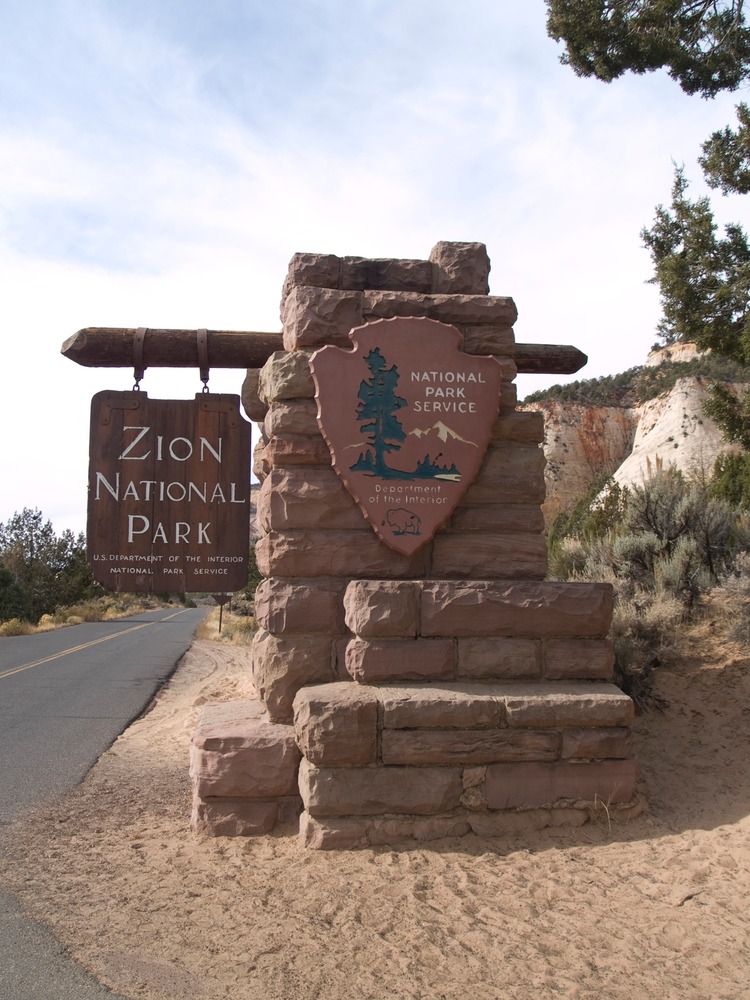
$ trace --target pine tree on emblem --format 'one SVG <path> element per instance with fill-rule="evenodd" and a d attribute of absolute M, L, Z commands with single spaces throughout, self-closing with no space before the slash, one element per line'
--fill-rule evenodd
<path fill-rule="evenodd" d="M 395 415 L 397 410 L 407 406 L 407 400 L 396 395 L 395 391 L 399 378 L 397 366 L 386 367 L 386 360 L 378 348 L 373 348 L 364 359 L 371 372 L 371 379 L 362 381 L 358 392 L 357 419 L 361 424 L 361 430 L 368 438 L 368 444 L 374 449 L 375 457 L 370 467 L 374 475 L 387 475 L 391 471 L 385 461 L 386 453 L 400 449 L 400 442 L 405 441 L 406 435 L 400 422 Z"/>

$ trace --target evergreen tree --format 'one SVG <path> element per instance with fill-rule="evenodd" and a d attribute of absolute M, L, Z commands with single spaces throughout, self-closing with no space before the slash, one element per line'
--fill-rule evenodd
<path fill-rule="evenodd" d="M 365 358 L 371 373 L 371 379 L 362 381 L 358 394 L 357 419 L 361 423 L 361 427 L 375 453 L 373 472 L 378 475 L 386 475 L 390 471 L 385 461 L 385 455 L 389 452 L 400 449 L 400 442 L 405 441 L 406 435 L 400 422 L 395 415 L 397 411 L 407 405 L 406 399 L 396 395 L 395 391 L 399 378 L 397 366 L 386 367 L 387 362 L 378 348 L 373 348 Z"/>
<path fill-rule="evenodd" d="M 664 68 L 686 93 L 711 97 L 724 90 L 735 91 L 750 74 L 750 29 L 746 26 L 743 0 L 546 0 L 548 10 L 547 29 L 549 36 L 565 44 L 562 60 L 580 76 L 593 76 L 608 83 L 629 71 L 641 74 Z"/>
<path fill-rule="evenodd" d="M 750 30 L 746 23 L 743 0 L 548 0 L 548 34 L 566 45 L 562 60 L 580 74 L 610 81 L 627 72 L 643 73 L 664 67 L 687 93 L 711 97 L 724 90 L 734 91 L 750 78 Z M 658 206 L 652 227 L 644 229 L 641 235 L 653 259 L 654 281 L 660 289 L 663 312 L 659 332 L 666 342 L 693 340 L 702 348 L 745 365 L 750 364 L 750 246 L 741 225 L 729 224 L 719 236 L 709 199 L 689 200 L 684 170 L 677 168 L 670 207 Z M 737 127 L 716 131 L 704 144 L 700 162 L 708 184 L 726 193 L 750 193 L 750 108 L 739 103 Z M 719 423 L 728 439 L 750 449 L 750 395 L 738 398 L 719 381 L 713 387 L 707 411 Z"/>

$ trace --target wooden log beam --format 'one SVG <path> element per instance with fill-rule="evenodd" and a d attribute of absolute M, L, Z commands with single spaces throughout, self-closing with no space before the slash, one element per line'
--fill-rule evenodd
<path fill-rule="evenodd" d="M 84 367 L 130 367 L 134 366 L 133 345 L 136 330 L 132 328 L 107 328 L 92 327 L 81 329 L 63 343 L 60 353 Z M 273 352 L 283 349 L 281 333 L 208 330 L 208 360 L 210 368 L 261 368 Z M 199 368 L 197 330 L 148 328 L 143 345 L 143 362 L 145 367 Z M 515 344 L 515 359 L 519 374 L 573 374 L 587 363 L 587 356 L 571 345 Z"/>
<path fill-rule="evenodd" d="M 515 361 L 519 373 L 528 374 L 572 374 L 578 371 L 588 363 L 588 356 L 575 347 L 568 345 L 528 344 L 516 343 L 515 348 Z"/>

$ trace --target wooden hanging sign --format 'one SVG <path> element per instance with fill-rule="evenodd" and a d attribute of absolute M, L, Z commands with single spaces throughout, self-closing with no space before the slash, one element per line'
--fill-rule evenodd
<path fill-rule="evenodd" d="M 374 321 L 351 331 L 352 351 L 328 345 L 312 355 L 311 364 L 318 406 L 318 421 L 331 453 L 334 467 L 379 537 L 394 550 L 409 555 L 425 544 L 446 521 L 480 469 L 498 413 L 502 371 L 495 358 L 470 355 L 461 352 L 462 337 L 457 328 L 426 318 L 397 318 Z"/>
<path fill-rule="evenodd" d="M 192 400 L 150 399 L 144 391 L 101 391 L 92 398 L 88 495 L 87 554 L 95 579 L 108 590 L 132 592 L 231 592 L 245 587 L 248 577 L 250 494 L 250 424 L 240 416 L 238 395 L 201 393 Z"/>

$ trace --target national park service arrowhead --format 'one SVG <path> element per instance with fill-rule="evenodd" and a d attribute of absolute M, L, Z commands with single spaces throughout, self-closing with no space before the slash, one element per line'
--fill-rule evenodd
<path fill-rule="evenodd" d="M 427 318 L 396 318 L 376 321 L 351 330 L 352 351 L 328 345 L 312 355 L 311 367 L 316 389 L 319 425 L 330 449 L 334 467 L 380 538 L 395 550 L 408 556 L 430 540 L 439 526 L 445 523 L 480 469 L 498 413 L 502 371 L 496 359 L 462 353 L 462 336 L 456 328 Z"/>

